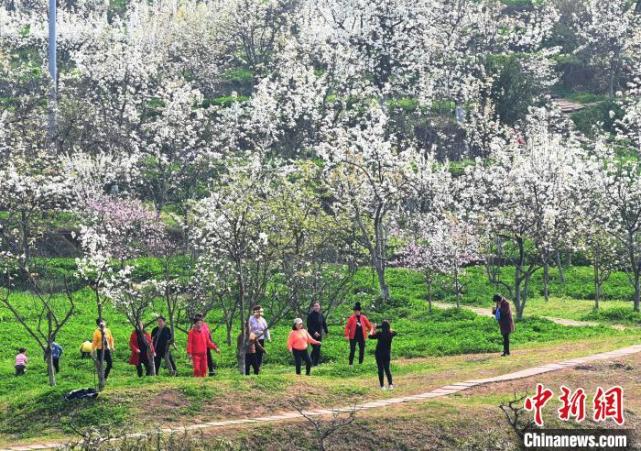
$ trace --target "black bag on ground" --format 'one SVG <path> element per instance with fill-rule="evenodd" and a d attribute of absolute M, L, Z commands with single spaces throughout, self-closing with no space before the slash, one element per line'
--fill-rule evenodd
<path fill-rule="evenodd" d="M 64 399 L 68 401 L 72 400 L 83 399 L 94 399 L 98 396 L 98 392 L 92 388 L 86 388 L 74 390 L 64 395 Z"/>

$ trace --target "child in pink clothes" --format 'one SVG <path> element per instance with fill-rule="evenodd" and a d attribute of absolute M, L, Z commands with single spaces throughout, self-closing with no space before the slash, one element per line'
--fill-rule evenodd
<path fill-rule="evenodd" d="M 15 360 L 15 366 L 16 376 L 24 375 L 25 373 L 28 360 L 26 353 L 27 353 L 25 348 L 20 348 Z"/>

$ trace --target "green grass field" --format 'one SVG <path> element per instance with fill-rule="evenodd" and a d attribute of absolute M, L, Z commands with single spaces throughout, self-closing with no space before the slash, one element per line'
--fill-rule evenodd
<path fill-rule="evenodd" d="M 225 331 L 221 328 L 214 330 L 214 338 L 222 346 L 222 354 L 216 357 L 220 370 L 218 376 L 204 380 L 193 380 L 185 351 L 185 335 L 179 332 L 175 354 L 179 370 L 178 378 L 164 376 L 138 379 L 134 367 L 127 364 L 129 353 L 127 343 L 131 329 L 122 315 L 108 306 L 104 315 L 116 339 L 114 368 L 106 389 L 96 401 L 69 403 L 62 400 L 63 394 L 73 389 L 94 386 L 95 378 L 92 361 L 80 359 L 78 348 L 94 331 L 95 307 L 89 290 L 76 291 L 77 312 L 57 340 L 65 348 L 57 387 L 49 388 L 43 356 L 7 310 L 0 310 L 0 443 L 42 437 L 56 437 L 71 434 L 74 428 L 101 425 L 119 430 L 153 424 L 155 408 L 159 413 L 158 421 L 171 424 L 215 417 L 223 418 L 242 414 L 243 406 L 256 404 L 255 395 L 270 409 L 287 409 L 287 398 L 303 390 L 306 396 L 320 396 L 322 405 L 342 405 L 351 401 L 378 395 L 372 345 L 368 346 L 366 364 L 351 371 L 347 365 L 347 345 L 343 336 L 343 324 L 355 298 L 361 301 L 368 316 L 375 322 L 388 318 L 399 333 L 393 348 L 393 369 L 404 381 L 407 390 L 419 390 L 425 385 L 414 378 L 437 378 L 453 361 L 472 376 L 485 369 L 504 370 L 520 361 L 495 359 L 457 360 L 459 356 L 498 353 L 501 348 L 501 337 L 494 319 L 455 309 L 427 311 L 426 294 L 421 275 L 408 270 L 390 269 L 388 275 L 393 301 L 389 306 L 378 305 L 375 279 L 369 270 L 358 271 L 355 284 L 344 305 L 330 319 L 330 333 L 323 345 L 324 364 L 314 370 L 311 378 L 296 378 L 285 343 L 290 326 L 287 320 L 272 331 L 273 342 L 268 345 L 263 374 L 258 377 L 240 377 L 235 368 L 235 350 L 224 343 Z M 638 329 L 618 331 L 604 325 L 597 327 L 564 327 L 538 317 L 547 315 L 581 320 L 592 315 L 592 301 L 584 299 L 581 287 L 589 277 L 589 268 L 573 268 L 566 273 L 568 281 L 564 286 L 555 281 L 551 290 L 553 297 L 546 303 L 537 293 L 541 288 L 537 280 L 523 321 L 519 322 L 512 340 L 514 350 L 529 350 L 537 358 L 553 358 L 549 351 L 570 344 L 567 352 L 575 348 L 586 353 L 599 348 L 609 349 L 637 342 L 641 336 Z M 495 289 L 484 280 L 482 268 L 470 268 L 465 277 L 464 303 L 489 306 Z M 603 311 L 624 311 L 634 323 L 630 302 L 614 299 L 621 294 L 629 294 L 629 287 L 619 285 L 623 275 L 616 274 L 606 289 L 608 300 L 603 303 Z M 15 378 L 13 365 L 16 348 L 28 347 L 30 359 L 27 376 Z M 31 295 L 25 291 L 12 294 L 28 316 Z M 439 300 L 452 301 L 445 280 L 435 291 Z M 159 306 L 149 310 L 149 320 L 160 310 Z M 213 311 L 208 320 L 216 325 L 217 313 Z M 618 321 L 602 313 L 602 322 Z M 546 349 L 539 356 L 536 349 Z"/>

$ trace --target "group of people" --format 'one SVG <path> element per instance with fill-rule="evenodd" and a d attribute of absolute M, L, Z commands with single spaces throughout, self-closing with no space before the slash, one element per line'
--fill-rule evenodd
<path fill-rule="evenodd" d="M 392 340 L 397 335 L 387 320 L 382 321 L 379 329 L 362 312 L 361 303 L 355 302 L 353 313 L 347 320 L 344 331 L 344 335 L 349 344 L 349 366 L 353 367 L 357 346 L 359 351 L 357 363 L 362 364 L 364 360 L 367 339 L 377 340 L 375 353 L 380 387 L 386 389 L 394 389 L 390 367 Z M 138 377 L 152 374 L 152 364 L 157 375 L 163 359 L 170 374 L 176 375 L 176 365 L 170 351 L 174 337 L 163 316 L 156 318 L 157 324 L 149 335 L 142 321 L 131 334 L 129 341 L 130 356 L 128 362 L 136 368 Z M 293 357 L 296 374 L 300 375 L 304 361 L 307 376 L 311 374 L 311 368 L 320 363 L 322 340 L 329 332 L 326 320 L 322 313 L 320 304 L 316 301 L 307 317 L 306 326 L 301 318 L 295 318 L 286 346 Z M 187 344 L 187 353 L 192 363 L 194 378 L 216 375 L 216 365 L 211 351 L 220 353 L 220 349 L 213 340 L 211 332 L 202 314 L 197 314 L 193 319 L 193 324 L 188 333 Z M 245 351 L 245 374 L 259 374 L 265 352 L 265 341 L 271 342 L 269 327 L 263 315 L 264 311 L 260 305 L 255 305 L 246 324 L 245 336 L 239 336 L 240 344 Z M 113 365 L 112 353 L 115 349 L 115 340 L 104 319 L 97 319 L 92 341 L 85 341 L 80 348 L 82 358 L 91 356 L 98 362 L 104 363 L 104 379 L 108 378 Z M 497 293 L 493 298 L 495 305 L 492 312 L 498 322 L 503 339 L 503 356 L 510 356 L 509 339 L 514 327 L 509 301 Z M 60 371 L 59 361 L 64 349 L 54 341 L 45 354 L 46 361 L 51 353 L 54 371 Z M 25 374 L 28 360 L 26 348 L 20 348 L 15 363 L 16 376 Z M 388 384 L 385 388 L 385 377 Z"/>

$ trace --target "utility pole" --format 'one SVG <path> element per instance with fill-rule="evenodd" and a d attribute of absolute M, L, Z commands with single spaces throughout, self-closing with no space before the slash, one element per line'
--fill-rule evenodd
<path fill-rule="evenodd" d="M 55 139 L 56 137 L 56 119 L 57 97 L 57 36 L 56 32 L 57 12 L 56 0 L 49 0 L 48 17 L 48 66 L 51 82 L 49 97 L 48 128 L 47 132 L 49 150 L 53 153 L 56 153 Z"/>

